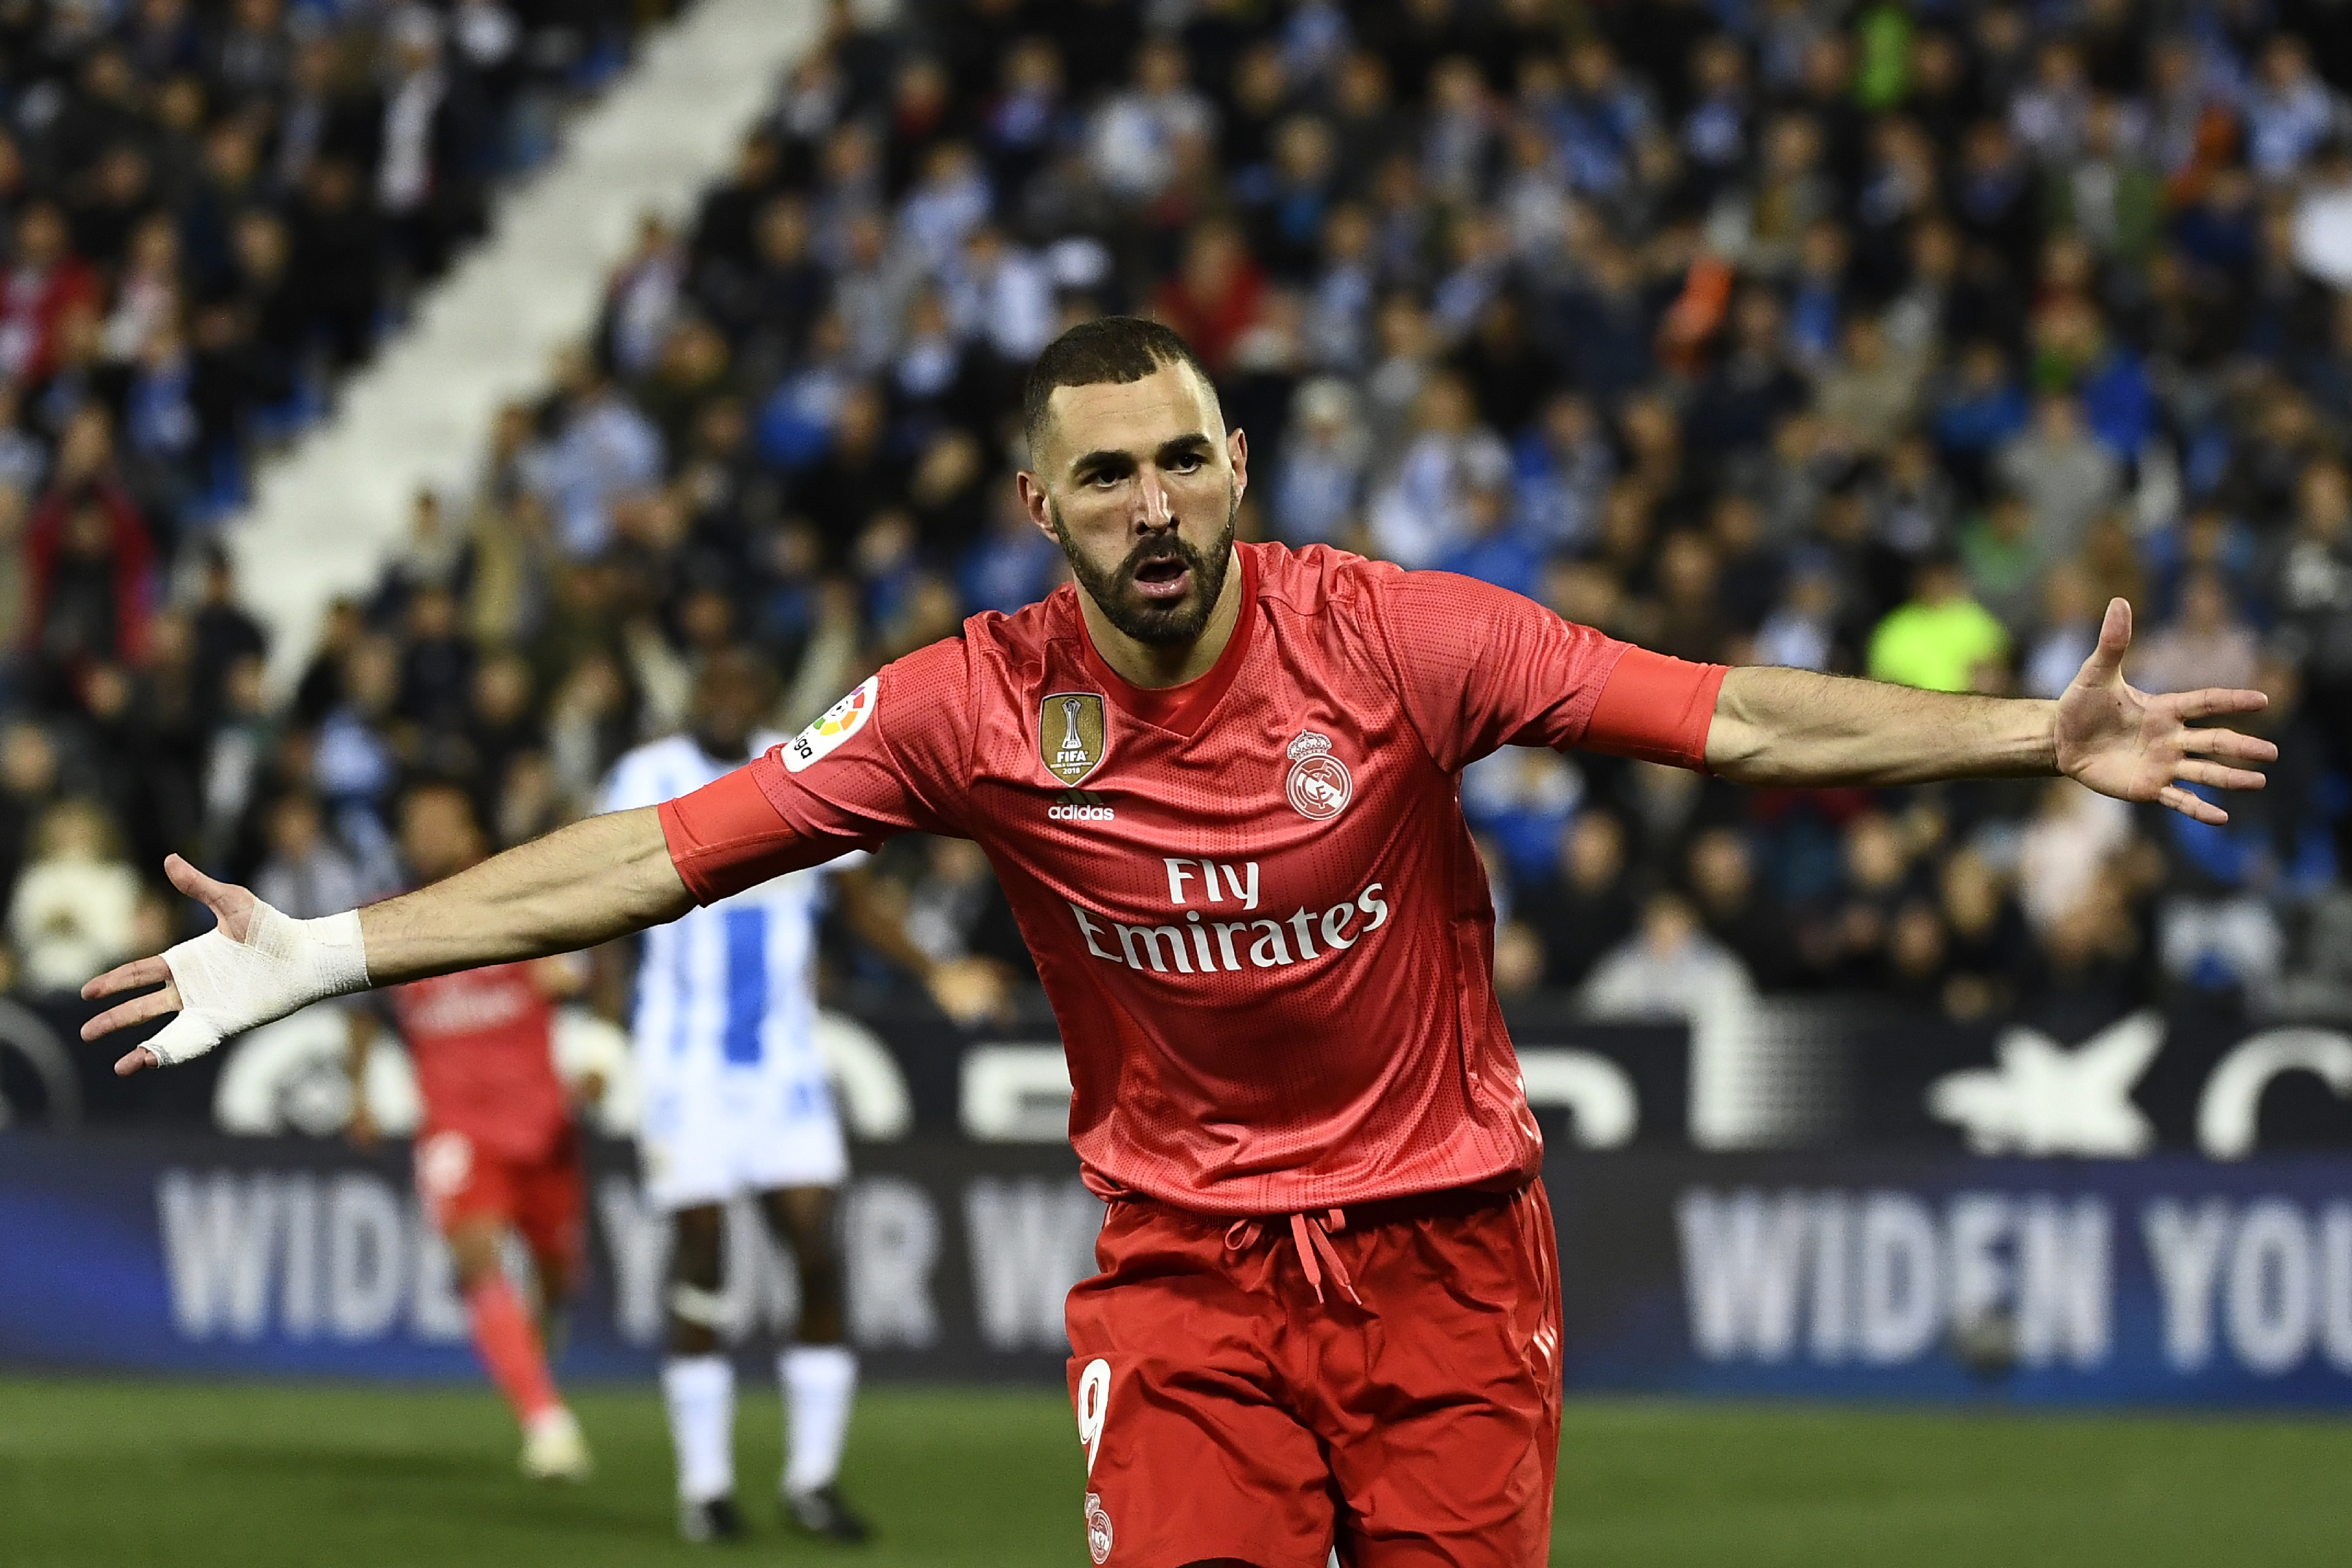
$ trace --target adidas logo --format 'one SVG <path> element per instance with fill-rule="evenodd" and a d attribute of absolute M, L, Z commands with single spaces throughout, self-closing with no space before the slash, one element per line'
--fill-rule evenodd
<path fill-rule="evenodd" d="M 1070 789 L 1055 796 L 1046 814 L 1050 820 L 1063 822 L 1108 822 L 1115 819 L 1115 810 L 1107 804 L 1104 796 L 1095 792 Z"/>

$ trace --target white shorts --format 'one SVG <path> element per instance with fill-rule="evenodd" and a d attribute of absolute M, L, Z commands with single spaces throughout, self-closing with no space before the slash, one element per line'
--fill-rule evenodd
<path fill-rule="evenodd" d="M 847 1176 L 846 1146 L 828 1084 L 820 1077 L 786 1076 L 771 1071 L 720 1070 L 670 1083 L 648 1082 L 638 1140 L 641 1165 L 647 1198 L 666 1211 L 719 1204 L 737 1195 L 790 1187 L 843 1185 Z"/>

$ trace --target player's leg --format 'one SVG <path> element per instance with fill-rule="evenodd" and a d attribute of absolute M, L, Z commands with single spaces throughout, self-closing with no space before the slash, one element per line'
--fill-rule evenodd
<path fill-rule="evenodd" d="M 836 1481 L 858 1374 L 856 1355 L 845 1342 L 846 1315 L 842 1259 L 835 1229 L 836 1191 L 828 1184 L 771 1189 L 761 1194 L 761 1208 L 772 1234 L 788 1246 L 796 1262 L 802 1313 L 792 1342 L 778 1353 L 778 1371 L 785 1403 L 787 1460 L 781 1489 L 787 1513 L 805 1529 L 838 1541 L 864 1540 L 868 1527 L 841 1499 Z"/>
<path fill-rule="evenodd" d="M 588 1472 L 588 1457 L 573 1418 L 558 1397 L 530 1315 L 502 1267 L 502 1247 L 518 1212 L 515 1174 L 506 1163 L 480 1149 L 463 1132 L 446 1130 L 431 1132 L 416 1145 L 415 1182 L 428 1216 L 449 1246 L 476 1351 L 526 1434 L 522 1466 L 529 1474 L 552 1479 L 578 1479 Z"/>
<path fill-rule="evenodd" d="M 568 1131 L 545 1161 L 513 1170 L 515 1222 L 531 1257 L 539 1289 L 538 1328 L 549 1367 L 560 1365 L 567 1335 L 569 1303 L 582 1278 L 585 1241 L 585 1173 L 577 1134 Z"/>
<path fill-rule="evenodd" d="M 671 1247 L 667 1288 L 667 1344 L 661 1377 L 677 1467 L 678 1529 L 684 1539 L 695 1542 L 734 1539 L 744 1532 L 733 1495 L 734 1369 L 720 1342 L 726 1200 L 741 1190 L 741 1141 L 720 1085 L 698 1058 L 674 1058 L 666 1043 L 639 1039 L 637 1058 L 646 1084 L 645 1113 L 637 1140 L 647 1199 L 670 1215 Z"/>
<path fill-rule="evenodd" d="M 682 1205 L 672 1213 L 672 1246 L 668 1286 L 667 1350 L 660 1374 L 676 1459 L 681 1535 L 691 1541 L 730 1539 L 742 1534 L 743 1525 L 733 1500 L 734 1370 L 717 1336 L 722 1300 L 725 1214 L 717 1202 Z"/>
<path fill-rule="evenodd" d="M 1355 1226 L 1331 1236 L 1364 1305 L 1336 1302 L 1314 1320 L 1299 1348 L 1315 1368 L 1315 1426 L 1329 1446 L 1330 1462 L 1343 1499 L 1336 1549 L 1345 1568 L 1538 1568 L 1548 1562 L 1561 1405 L 1559 1279 L 1551 1218 L 1539 1184 L 1532 1184 L 1513 1198 L 1458 1211 Z"/>
<path fill-rule="evenodd" d="M 1326 1568 L 1335 1524 L 1332 1477 L 1317 1438 L 1296 1414 L 1274 1350 L 1286 1334 L 1285 1301 L 1275 1288 L 1268 1246 L 1230 1247 L 1248 1227 L 1142 1202 L 1112 1205 L 1096 1248 L 1102 1272 L 1075 1287 L 1068 1300 L 1069 1385 L 1087 1474 L 1081 1526 L 1093 1562 L 1159 1565 L 1243 1564 L 1250 1568 Z"/>
<path fill-rule="evenodd" d="M 534 1479 L 583 1480 L 593 1466 L 576 1421 L 557 1393 L 538 1331 L 521 1297 L 503 1268 L 502 1251 L 509 1226 L 503 1219 L 476 1215 L 457 1223 L 447 1233 L 475 1348 L 494 1383 L 515 1412 L 526 1437 L 520 1465 Z"/>
<path fill-rule="evenodd" d="M 848 1180 L 846 1146 L 819 1056 L 812 1049 L 770 1052 L 740 1100 L 745 1142 L 743 1172 L 761 1196 L 761 1210 L 772 1234 L 791 1249 L 797 1264 L 803 1305 L 793 1341 L 779 1353 L 778 1369 L 784 1399 L 787 1463 L 778 1487 L 785 1519 L 800 1529 L 836 1541 L 857 1542 L 868 1534 L 866 1523 L 843 1501 L 836 1480 L 856 1381 L 856 1361 L 845 1340 L 846 1313 L 840 1249 L 835 1234 L 835 1194 Z"/>

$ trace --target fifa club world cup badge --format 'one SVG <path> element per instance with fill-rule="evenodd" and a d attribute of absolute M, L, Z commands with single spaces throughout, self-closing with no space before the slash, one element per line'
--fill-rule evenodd
<path fill-rule="evenodd" d="M 1286 748 L 1293 763 L 1285 789 L 1289 802 L 1304 816 L 1319 822 L 1337 816 L 1352 798 L 1352 779 L 1345 764 L 1330 752 L 1331 742 L 1327 736 L 1305 730 Z"/>
<path fill-rule="evenodd" d="M 1088 1549 L 1093 1562 L 1098 1565 L 1106 1563 L 1114 1545 L 1113 1526 L 1097 1493 L 1087 1492 L 1085 1500 L 1085 1519 Z"/>
<path fill-rule="evenodd" d="M 1107 749 L 1107 725 L 1104 697 L 1098 693 L 1048 693 L 1041 701 L 1038 740 L 1041 762 L 1065 785 L 1076 785 L 1097 768 Z"/>

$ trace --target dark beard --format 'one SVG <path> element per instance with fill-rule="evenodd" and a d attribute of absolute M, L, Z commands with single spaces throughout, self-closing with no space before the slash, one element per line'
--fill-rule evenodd
<path fill-rule="evenodd" d="M 1049 503 L 1048 510 L 1074 577 L 1117 630 L 1142 644 L 1158 647 L 1187 645 L 1200 637 L 1220 597 L 1231 562 L 1238 509 L 1238 493 L 1230 491 L 1228 513 L 1219 535 L 1206 552 L 1198 551 L 1172 530 L 1164 537 L 1139 542 L 1118 566 L 1107 572 L 1097 567 L 1076 547 L 1056 507 Z M 1174 604 L 1160 606 L 1130 596 L 1137 573 L 1145 563 L 1174 557 L 1183 561 L 1192 578 L 1192 591 Z"/>

